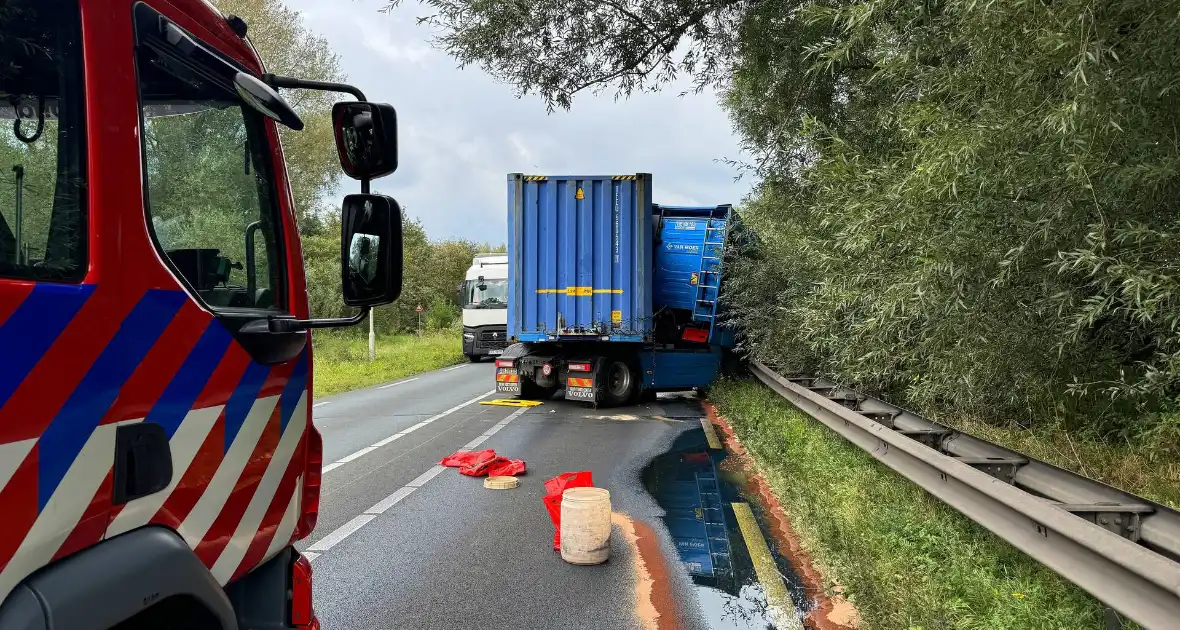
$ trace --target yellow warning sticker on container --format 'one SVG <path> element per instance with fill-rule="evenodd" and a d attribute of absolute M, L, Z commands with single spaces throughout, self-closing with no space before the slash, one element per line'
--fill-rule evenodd
<path fill-rule="evenodd" d="M 584 195 L 583 191 L 581 187 L 578 187 L 576 191 L 575 198 L 577 200 L 582 200 L 584 199 Z"/>
<path fill-rule="evenodd" d="M 611 319 L 612 323 L 621 323 L 622 319 L 622 314 L 621 310 L 612 310 L 611 315 Z"/>
<path fill-rule="evenodd" d="M 693 285 L 697 285 L 699 281 L 699 274 L 694 272 L 690 276 L 690 284 Z"/>

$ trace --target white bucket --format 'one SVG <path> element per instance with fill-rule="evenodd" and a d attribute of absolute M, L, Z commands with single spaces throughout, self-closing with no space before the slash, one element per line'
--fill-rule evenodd
<path fill-rule="evenodd" d="M 585 565 L 601 564 L 610 558 L 611 514 L 610 494 L 606 489 L 591 487 L 577 487 L 565 490 L 562 496 L 560 522 L 560 548 L 562 559 L 572 564 Z"/>

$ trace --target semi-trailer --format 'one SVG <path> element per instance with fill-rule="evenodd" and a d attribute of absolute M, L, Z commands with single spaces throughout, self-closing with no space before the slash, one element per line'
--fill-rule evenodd
<path fill-rule="evenodd" d="M 730 205 L 694 207 L 653 204 L 651 174 L 625 175 L 551 176 L 514 173 L 508 176 L 508 348 L 496 361 L 496 391 L 527 399 L 548 399 L 560 392 L 567 399 L 611 407 L 653 398 L 658 391 L 705 390 L 723 368 L 734 361 L 735 332 L 720 323 L 725 248 L 738 219 Z"/>

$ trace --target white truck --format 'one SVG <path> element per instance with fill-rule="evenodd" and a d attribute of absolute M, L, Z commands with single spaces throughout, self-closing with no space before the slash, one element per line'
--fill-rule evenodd
<path fill-rule="evenodd" d="M 478 362 L 485 356 L 496 356 L 502 354 L 507 345 L 507 317 L 508 255 L 501 253 L 488 254 L 477 254 L 466 274 L 466 278 L 460 287 L 460 300 L 462 307 L 463 341 L 463 352 L 471 362 Z"/>

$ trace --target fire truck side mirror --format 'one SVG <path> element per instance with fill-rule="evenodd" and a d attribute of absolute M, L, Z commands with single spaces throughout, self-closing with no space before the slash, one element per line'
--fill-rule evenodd
<path fill-rule="evenodd" d="M 353 194 L 345 197 L 343 204 L 341 252 L 343 299 L 348 306 L 372 307 L 391 303 L 399 297 L 402 288 L 403 256 L 402 211 L 396 200 L 388 196 L 368 194 Z"/>
<path fill-rule="evenodd" d="M 340 164 L 345 173 L 353 179 L 364 180 L 379 178 L 394 172 L 398 168 L 397 125 L 396 111 L 391 105 L 361 101 L 337 102 L 333 108 L 332 120 Z"/>

